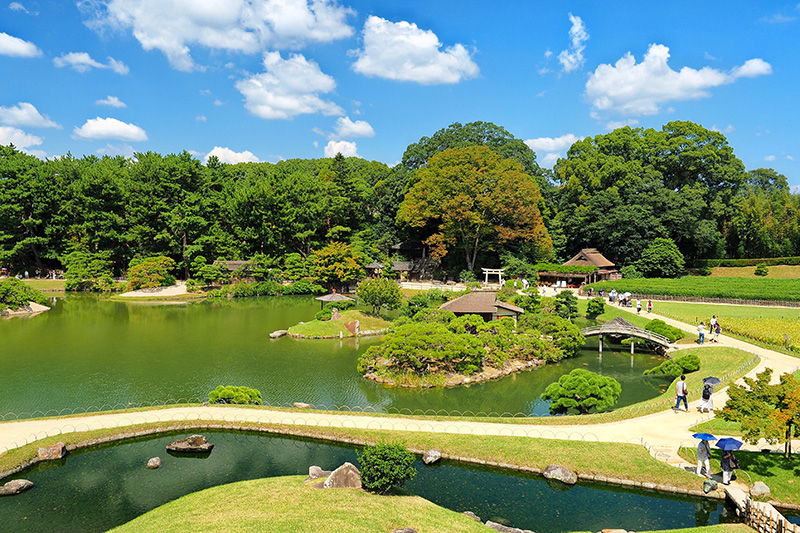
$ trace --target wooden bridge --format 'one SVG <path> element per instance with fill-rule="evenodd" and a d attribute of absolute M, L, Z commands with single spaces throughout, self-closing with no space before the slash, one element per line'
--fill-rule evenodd
<path fill-rule="evenodd" d="M 585 337 L 594 336 L 599 336 L 599 352 L 602 353 L 602 339 L 603 335 L 608 335 L 616 337 L 633 337 L 641 339 L 665 348 L 671 344 L 668 338 L 659 334 L 636 326 L 628 322 L 621 317 L 617 317 L 612 320 L 601 325 L 584 328 L 580 331 Z M 634 342 L 631 342 L 631 352 L 633 355 L 634 349 Z"/>

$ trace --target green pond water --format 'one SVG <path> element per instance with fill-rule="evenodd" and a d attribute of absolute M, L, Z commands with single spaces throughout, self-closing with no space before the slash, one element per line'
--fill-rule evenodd
<path fill-rule="evenodd" d="M 206 401 L 208 392 L 219 385 L 243 385 L 260 389 L 265 404 L 277 406 L 303 402 L 326 408 L 372 408 L 380 412 L 459 412 L 538 415 L 548 415 L 547 403 L 538 398 L 548 384 L 575 368 L 584 368 L 617 378 L 623 384 L 619 407 L 657 396 L 667 383 L 663 378 L 643 377 L 641 372 L 660 363 L 652 353 L 638 353 L 632 359 L 626 347 L 605 344 L 602 360 L 598 357 L 596 337 L 590 339 L 579 357 L 498 380 L 466 387 L 424 390 L 388 388 L 362 378 L 356 371 L 357 356 L 380 338 L 325 340 L 269 339 L 269 333 L 313 318 L 320 305 L 311 297 L 248 298 L 178 305 L 159 305 L 131 302 L 114 302 L 92 295 L 62 294 L 52 298 L 52 310 L 33 317 L 0 320 L 0 420 L 173 402 L 179 400 Z"/>
<path fill-rule="evenodd" d="M 0 498 L 0 532 L 80 531 L 85 533 L 106 531 L 178 497 L 210 487 L 243 480 L 267 477 L 307 474 L 310 464 L 332 470 L 346 461 L 358 465 L 355 448 L 315 441 L 237 432 L 205 432 L 215 447 L 206 457 L 175 457 L 165 452 L 165 446 L 174 439 L 186 437 L 188 433 L 137 439 L 74 452 L 58 462 L 42 463 L 16 476 L 34 481 L 35 488 L 16 496 Z M 563 531 L 598 531 L 604 528 L 622 528 L 636 531 L 701 526 L 734 520 L 732 512 L 716 500 L 672 496 L 648 491 L 623 490 L 603 484 L 580 484 L 570 487 L 538 477 L 482 468 L 472 468 L 446 461 L 429 467 L 417 460 L 418 475 L 405 486 L 406 490 L 457 512 L 472 511 L 482 518 L 543 533 L 559 533 Z M 148 458 L 161 456 L 163 466 L 155 471 L 145 467 Z"/>

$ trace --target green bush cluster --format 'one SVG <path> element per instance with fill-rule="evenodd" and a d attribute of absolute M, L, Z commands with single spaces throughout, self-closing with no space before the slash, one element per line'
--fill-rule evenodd
<path fill-rule="evenodd" d="M 574 369 L 568 374 L 561 376 L 558 381 L 548 385 L 541 397 L 550 401 L 549 410 L 554 414 L 563 414 L 573 410 L 584 415 L 593 409 L 600 411 L 607 409 L 617 403 L 621 392 L 621 384 L 614 378 L 597 374 L 584 369 Z"/>
<path fill-rule="evenodd" d="M 262 402 L 262 398 L 259 390 L 243 386 L 224 386 L 220 385 L 215 389 L 209 392 L 209 399 L 210 403 L 221 404 L 231 404 L 260 405 Z"/>
<path fill-rule="evenodd" d="M 331 320 L 332 314 L 333 309 L 335 308 L 341 311 L 354 307 L 356 303 L 349 301 L 341 301 L 337 302 L 329 302 L 325 303 L 322 309 L 315 314 L 315 320 L 323 321 L 327 321 Z"/>
<path fill-rule="evenodd" d="M 135 259 L 130 262 L 127 276 L 129 284 L 131 290 L 175 285 L 176 278 L 171 272 L 176 266 L 176 262 L 171 258 L 164 256 L 157 256 L 141 259 Z"/>
<path fill-rule="evenodd" d="M 31 300 L 42 305 L 47 305 L 47 298 L 39 291 L 27 285 L 22 281 L 13 277 L 0 281 L 0 312 L 8 309 L 15 310 L 28 305 Z"/>
<path fill-rule="evenodd" d="M 668 338 L 670 342 L 674 342 L 683 337 L 685 332 L 679 328 L 674 327 L 667 324 L 662 320 L 658 319 L 653 319 L 645 327 L 645 329 L 664 336 Z"/>
<path fill-rule="evenodd" d="M 756 266 L 759 264 L 764 264 L 769 266 L 782 265 L 795 266 L 800 264 L 800 256 L 793 256 L 791 257 L 763 258 L 741 259 L 716 259 L 698 260 L 696 264 L 700 267 L 706 267 L 710 268 L 719 267 L 737 267 Z"/>
<path fill-rule="evenodd" d="M 768 275 L 769 271 L 769 269 L 766 264 L 762 263 L 761 263 L 756 266 L 754 273 L 755 275 L 764 277 Z"/>
<path fill-rule="evenodd" d="M 289 285 L 285 286 L 275 281 L 269 280 L 250 283 L 242 281 L 213 290 L 209 292 L 209 297 L 231 297 L 235 298 L 242 297 L 287 295 L 308 294 L 322 294 L 326 291 L 322 286 L 311 283 L 306 280 L 300 280 Z"/>
<path fill-rule="evenodd" d="M 414 478 L 417 472 L 414 466 L 415 456 L 402 445 L 398 444 L 380 443 L 374 446 L 366 447 L 358 456 L 362 486 L 368 491 L 384 494 L 395 488 L 401 487 L 405 482 Z"/>
<path fill-rule="evenodd" d="M 605 299 L 599 296 L 589 300 L 587 304 L 587 308 L 586 317 L 590 319 L 595 319 L 601 315 L 605 312 Z"/>
<path fill-rule="evenodd" d="M 575 265 L 566 265 L 551 263 L 540 262 L 535 265 L 536 271 L 539 272 L 544 272 L 573 273 L 591 273 L 597 271 L 598 267 L 593 266 Z"/>
<path fill-rule="evenodd" d="M 648 370 L 644 371 L 644 375 L 657 374 L 664 374 L 676 377 L 699 370 L 701 363 L 700 358 L 694 354 L 687 354 L 677 358 L 666 360 L 658 366 Z"/>

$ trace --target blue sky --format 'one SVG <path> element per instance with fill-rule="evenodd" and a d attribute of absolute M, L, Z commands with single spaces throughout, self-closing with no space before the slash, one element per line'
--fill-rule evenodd
<path fill-rule="evenodd" d="M 394 165 L 408 145 L 454 122 L 488 121 L 502 126 L 533 148 L 541 165 L 551 167 L 575 139 L 605 133 L 622 124 L 658 128 L 671 120 L 688 120 L 723 132 L 748 169 L 771 167 L 787 176 L 792 186 L 800 186 L 800 128 L 800 4 L 793 2 L 568 2 L 448 0 L 429 2 L 402 0 L 335 2 L 328 0 L 19 0 L 0 4 L 0 141 L 42 157 L 93 154 L 131 155 L 150 150 L 164 154 L 188 150 L 202 160 L 212 153 L 226 162 L 326 157 L 340 152 Z"/>

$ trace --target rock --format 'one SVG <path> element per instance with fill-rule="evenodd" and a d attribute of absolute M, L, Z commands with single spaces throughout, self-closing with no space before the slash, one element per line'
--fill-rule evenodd
<path fill-rule="evenodd" d="M 293 402 L 293 407 L 297 408 L 308 409 L 313 408 L 313 405 L 307 403 L 299 402 L 295 402 L 294 404 Z"/>
<path fill-rule="evenodd" d="M 162 463 L 160 457 L 154 457 L 150 459 L 149 459 L 147 463 L 147 468 L 150 469 L 156 469 L 160 467 Z"/>
<path fill-rule="evenodd" d="M 481 520 L 476 514 L 471 511 L 466 511 L 462 514 L 464 514 L 469 517 L 478 522 L 481 522 Z"/>
<path fill-rule="evenodd" d="M 488 520 L 487 520 L 485 524 L 489 528 L 505 533 L 535 533 L 530 530 L 525 530 L 518 528 L 508 526 Z"/>
<path fill-rule="evenodd" d="M 718 483 L 714 480 L 710 479 L 706 479 L 703 483 L 703 492 L 706 494 L 718 488 Z"/>
<path fill-rule="evenodd" d="M 567 468 L 559 465 L 552 464 L 547 466 L 543 473 L 543 476 L 548 479 L 554 479 L 563 482 L 563 483 L 573 485 L 577 483 L 577 475 Z"/>
<path fill-rule="evenodd" d="M 338 308 L 333 308 L 331 314 L 331 321 L 340 320 L 342 319 L 342 316 L 339 311 Z"/>
<path fill-rule="evenodd" d="M 417 530 L 413 528 L 409 527 L 407 528 L 396 529 L 392 530 L 392 533 L 417 533 Z"/>
<path fill-rule="evenodd" d="M 39 460 L 55 460 L 63 458 L 67 453 L 67 451 L 64 442 L 60 442 L 50 446 L 38 448 L 38 456 Z"/>
<path fill-rule="evenodd" d="M 332 474 L 332 471 L 328 471 L 321 469 L 321 467 L 315 465 L 309 467 L 308 477 L 305 481 L 306 481 L 328 477 Z"/>
<path fill-rule="evenodd" d="M 273 339 L 279 338 L 288 334 L 288 330 L 277 330 L 271 333 L 270 333 L 269 337 Z"/>
<path fill-rule="evenodd" d="M 352 464 L 346 461 L 345 463 L 333 471 L 326 481 L 322 484 L 322 488 L 326 489 L 335 488 L 360 488 L 362 487 L 359 470 Z"/>
<path fill-rule="evenodd" d="M 184 439 L 180 439 L 172 442 L 165 448 L 169 451 L 184 453 L 207 453 L 212 451 L 214 444 L 208 442 L 204 435 L 193 435 Z"/>
<path fill-rule="evenodd" d="M 750 489 L 750 496 L 754 499 L 765 499 L 769 497 L 771 493 L 770 488 L 764 483 L 760 481 L 756 481 Z"/>
<path fill-rule="evenodd" d="M 347 331 L 352 335 L 356 335 L 356 337 L 359 333 L 359 328 L 360 322 L 357 320 L 353 321 L 344 323 L 344 326 Z"/>
<path fill-rule="evenodd" d="M 600 533 L 629 533 L 624 529 L 618 529 L 611 528 L 607 529 L 603 529 Z"/>
<path fill-rule="evenodd" d="M 423 455 L 422 459 L 425 464 L 432 464 L 440 460 L 442 456 L 440 451 L 435 449 L 427 450 Z"/>
<path fill-rule="evenodd" d="M 34 483 L 28 480 L 22 479 L 16 479 L 6 483 L 0 487 L 0 496 L 11 495 L 15 495 L 30 489 L 34 487 Z"/>

